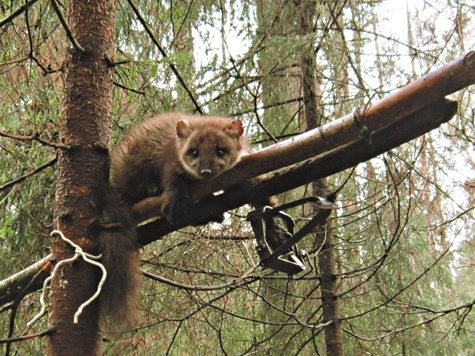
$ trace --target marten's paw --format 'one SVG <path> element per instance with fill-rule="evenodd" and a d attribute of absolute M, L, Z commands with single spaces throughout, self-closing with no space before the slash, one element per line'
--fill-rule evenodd
<path fill-rule="evenodd" d="M 181 199 L 175 196 L 170 198 L 168 204 L 165 205 L 163 212 L 165 216 L 167 221 L 172 225 L 181 223 L 184 217 L 189 214 L 190 209 L 190 205 L 188 201 Z"/>
<path fill-rule="evenodd" d="M 190 214 L 190 211 L 193 207 L 186 203 L 181 202 L 177 199 L 173 199 L 163 208 L 163 214 L 166 218 L 169 223 L 173 225 L 174 224 L 178 224 L 182 222 L 186 215 Z M 217 214 L 211 218 L 201 222 L 193 224 L 195 226 L 204 225 L 210 222 L 215 222 L 222 223 L 224 220 L 224 214 Z"/>

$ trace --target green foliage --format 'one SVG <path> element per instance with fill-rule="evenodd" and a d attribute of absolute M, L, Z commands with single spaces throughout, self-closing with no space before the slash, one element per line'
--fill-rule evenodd
<path fill-rule="evenodd" d="M 157 113 L 172 111 L 197 112 L 192 96 L 205 114 L 237 116 L 246 123 L 246 133 L 256 149 L 298 134 L 306 128 L 302 67 L 303 54 L 310 50 L 316 62 L 312 71 L 317 89 L 318 119 L 324 123 L 350 113 L 462 54 L 465 48 L 473 48 L 474 28 L 471 7 L 430 1 L 424 10 L 410 7 L 412 37 L 388 31 L 385 27 L 389 22 L 382 8 L 387 2 L 357 2 L 342 8 L 338 2 L 312 4 L 316 12 L 309 30 L 305 33 L 299 6 L 305 2 L 229 2 L 201 1 L 163 2 L 140 0 L 134 2 L 166 54 L 164 57 L 126 2 L 119 2 L 113 100 L 114 144 L 120 140 L 129 127 Z M 472 96 L 468 90 L 458 94 L 460 108 L 458 117 L 438 130 L 355 168 L 328 178 L 328 190 L 339 191 L 338 208 L 331 217 L 346 355 L 461 355 L 475 350 L 474 319 L 470 304 L 474 296 L 473 152 L 474 120 Z M 310 254 L 310 273 L 294 278 L 260 269 L 248 278 L 217 288 L 246 274 L 258 261 L 250 226 L 245 222 L 248 206 L 228 214 L 224 224 L 182 229 L 143 249 L 141 256 L 145 270 L 195 289 L 148 280 L 143 292 L 143 311 L 138 329 L 104 345 L 105 355 L 313 355 L 326 353 L 318 262 L 320 247 L 313 235 L 307 237 L 298 245 Z M 36 131 L 45 141 L 58 142 L 62 100 L 62 80 L 59 72 L 69 43 L 49 2 L 38 2 L 28 10 L 28 26 L 23 14 L 0 28 L 0 131 L 26 138 Z M 49 252 L 56 169 L 52 166 L 0 192 L 0 272 L 3 279 L 45 256 Z M 0 186 L 25 175 L 54 157 L 55 149 L 33 140 L 21 140 L 0 136 Z M 25 298 L 16 322 L 15 334 L 26 330 L 25 323 L 38 309 L 36 294 Z M 44 350 L 37 340 L 14 345 L 17 354 L 43 355 Z M 314 212 L 308 206 L 290 211 L 300 229 Z M 24 1 L 1 1 L 0 18 L 4 18 L 23 5 Z M 282 203 L 311 194 L 311 187 L 302 187 L 279 197 Z M 3 338 L 8 334 L 8 318 L 4 315 L 1 326 Z M 46 328 L 46 320 L 36 328 Z M 205 289 L 196 286 L 218 286 Z"/>

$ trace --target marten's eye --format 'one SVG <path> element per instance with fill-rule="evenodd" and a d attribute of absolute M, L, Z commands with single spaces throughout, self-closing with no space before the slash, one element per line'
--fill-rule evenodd
<path fill-rule="evenodd" d="M 197 149 L 191 148 L 187 151 L 187 155 L 189 155 L 193 157 L 193 158 L 197 158 L 199 155 L 199 153 Z"/>
<path fill-rule="evenodd" d="M 216 151 L 217 158 L 218 157 L 220 158 L 226 155 L 228 151 L 226 148 L 220 148 L 218 147 Z"/>

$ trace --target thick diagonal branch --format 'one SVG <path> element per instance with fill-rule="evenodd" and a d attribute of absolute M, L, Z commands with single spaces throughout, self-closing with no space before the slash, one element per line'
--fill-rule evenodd
<path fill-rule="evenodd" d="M 465 55 L 441 68 L 420 78 L 370 106 L 320 127 L 274 145 L 244 157 L 236 167 L 216 178 L 200 182 L 195 192 L 195 201 L 203 198 L 218 190 L 229 188 L 260 175 L 295 164 L 302 161 L 344 146 L 365 137 L 369 142 L 377 131 L 394 124 L 415 112 L 444 99 L 448 95 L 475 83 L 475 52 L 470 52 Z M 154 216 L 156 211 L 160 211 L 161 199 L 151 198 L 139 203 L 133 208 L 141 220 Z"/>
<path fill-rule="evenodd" d="M 145 245 L 173 231 L 188 225 L 195 224 L 209 219 L 224 211 L 236 208 L 249 202 L 290 190 L 315 180 L 329 176 L 377 156 L 438 127 L 443 123 L 448 121 L 455 115 L 457 108 L 457 102 L 444 99 L 418 111 L 387 127 L 373 133 L 370 141 L 364 138 L 291 167 L 268 178 L 251 183 L 248 182 L 231 188 L 220 195 L 204 198 L 190 208 L 190 214 L 184 218 L 180 224 L 170 225 L 163 218 L 139 227 L 138 236 L 140 243 Z"/>

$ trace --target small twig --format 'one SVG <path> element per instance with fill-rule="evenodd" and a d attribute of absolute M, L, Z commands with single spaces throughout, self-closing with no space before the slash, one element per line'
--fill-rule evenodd
<path fill-rule="evenodd" d="M 27 173 L 20 177 L 1 186 L 0 187 L 0 191 L 1 191 L 14 185 L 19 183 L 41 171 L 48 167 L 53 165 L 57 162 L 57 158 L 56 157 L 52 159 L 51 159 L 47 162 L 39 167 L 28 173 Z"/>
<path fill-rule="evenodd" d="M 113 82 L 114 85 L 118 87 L 127 91 L 130 91 L 140 95 L 144 95 L 147 94 L 143 91 L 142 91 L 135 89 L 130 88 L 123 85 L 117 82 Z"/>
<path fill-rule="evenodd" d="M 58 4 L 55 0 L 51 0 L 51 2 L 56 13 L 62 25 L 66 32 L 67 37 L 69 38 L 72 44 L 76 50 L 83 53 L 86 52 L 84 48 L 80 45 L 74 37 L 70 28 L 60 9 Z"/>
<path fill-rule="evenodd" d="M 41 63 L 34 55 L 33 42 L 32 33 L 30 28 L 29 15 L 29 7 L 26 2 L 25 7 L 25 21 L 27 29 L 29 44 L 29 58 L 37 64 L 41 69 L 44 73 L 45 75 L 49 73 L 49 70 L 44 66 Z"/>
<path fill-rule="evenodd" d="M 238 68 L 237 67 L 233 58 L 230 59 L 230 60 L 232 64 L 233 68 L 237 74 L 238 78 L 241 79 L 244 84 L 245 87 L 250 94 L 253 98 L 254 104 L 254 109 L 253 111 L 256 118 L 258 124 L 265 132 L 270 139 L 275 143 L 279 142 L 278 141 L 267 128 L 262 122 L 261 118 L 258 112 L 258 94 L 254 93 L 248 85 L 246 81 L 242 76 Z"/>
<path fill-rule="evenodd" d="M 138 9 L 132 0 L 127 0 L 130 6 L 140 22 L 148 34 L 152 41 L 158 49 L 164 58 L 168 58 L 168 56 L 164 49 L 158 41 L 150 28 L 147 24 L 145 20 L 141 15 Z M 173 63 L 170 63 L 169 66 L 186 92 L 193 103 L 195 107 L 195 109 L 199 114 L 204 115 L 203 111 L 190 89 L 178 71 L 176 67 Z"/>
<path fill-rule="evenodd" d="M 289 104 L 297 102 L 303 102 L 303 97 L 299 96 L 299 97 L 277 102 L 258 106 L 257 110 L 263 110 L 275 107 L 283 106 Z M 228 115 L 233 117 L 236 116 L 240 116 L 252 113 L 256 110 L 256 108 L 253 107 L 252 109 L 240 111 L 238 112 L 234 112 Z"/>
<path fill-rule="evenodd" d="M 255 265 L 249 270 L 241 276 L 219 285 L 209 286 L 195 285 L 197 286 L 183 284 L 163 277 L 159 276 L 153 274 L 142 270 L 142 274 L 150 278 L 169 285 L 179 288 L 187 290 L 198 290 L 202 291 L 207 290 L 207 291 L 212 290 L 216 290 L 230 287 L 235 285 L 239 282 L 245 279 L 250 277 L 260 265 Z"/>
<path fill-rule="evenodd" d="M 1 27 L 10 22 L 15 18 L 25 11 L 26 8 L 32 5 L 38 1 L 39 0 L 32 0 L 25 5 L 20 6 L 16 11 L 11 14 L 6 18 L 0 21 L 0 27 Z"/>
<path fill-rule="evenodd" d="M 34 55 L 32 51 L 29 56 L 29 58 L 37 64 L 41 69 L 44 73 L 44 75 L 50 74 L 50 73 L 54 72 L 53 70 L 46 68 Z"/>
<path fill-rule="evenodd" d="M 102 269 L 103 274 L 95 294 L 80 306 L 74 316 L 74 324 L 78 324 L 78 319 L 84 308 L 91 303 L 97 298 L 100 293 L 107 276 L 107 271 L 101 263 L 94 261 L 96 259 L 100 259 L 103 255 L 96 256 L 86 253 L 82 249 L 82 248 L 64 236 L 62 232 L 58 230 L 54 230 L 50 235 L 57 234 L 65 241 L 75 248 L 75 252 L 74 256 L 68 259 L 64 259 L 57 263 L 55 267 L 51 276 L 46 279 L 43 285 L 43 290 L 40 299 L 41 309 L 39 313 L 30 321 L 26 324 L 29 326 L 31 325 L 37 320 L 45 313 L 46 307 L 44 301 L 44 297 L 46 293 L 46 289 L 48 284 L 55 276 L 59 268 L 62 264 L 72 262 L 76 260 L 81 256 L 85 261 L 98 267 Z"/>
<path fill-rule="evenodd" d="M 29 55 L 30 57 L 33 56 L 33 42 L 30 28 L 29 19 L 29 14 L 27 1 L 25 1 L 25 21 L 27 29 L 29 42 L 29 46 L 30 50 Z"/>
<path fill-rule="evenodd" d="M 33 131 L 31 135 L 27 136 L 23 136 L 11 134 L 9 134 L 2 130 L 1 132 L 0 130 L 0 136 L 1 136 L 13 139 L 25 141 L 36 141 L 46 146 L 49 146 L 54 148 L 63 149 L 68 149 L 70 148 L 66 145 L 60 144 L 47 141 L 41 138 L 38 132 L 34 131 Z"/>
<path fill-rule="evenodd" d="M 108 66 L 113 68 L 124 64 L 133 63 L 134 61 L 129 59 L 119 60 L 121 61 L 112 62 L 112 61 L 108 59 L 107 61 Z"/>
<path fill-rule="evenodd" d="M 14 338 L 2 339 L 0 339 L 0 344 L 18 342 L 26 340 L 32 339 L 49 335 L 56 331 L 56 329 L 53 325 L 46 330 L 38 333 L 23 336 Z"/>
<path fill-rule="evenodd" d="M 20 63 L 26 61 L 31 58 L 28 56 L 18 59 L 2 63 L 0 63 L 0 67 L 2 67 L 14 64 Z"/>

